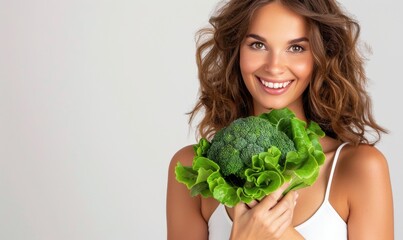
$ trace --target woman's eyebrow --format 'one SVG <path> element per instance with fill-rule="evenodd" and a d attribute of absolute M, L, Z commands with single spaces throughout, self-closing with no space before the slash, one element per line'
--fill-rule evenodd
<path fill-rule="evenodd" d="M 288 41 L 288 44 L 293 44 L 306 41 L 307 42 L 309 42 L 309 39 L 306 37 L 302 37 L 294 39 Z M 265 42 L 267 42 L 267 40 L 263 37 L 256 34 L 249 34 L 245 37 L 249 38 L 247 37 L 253 38 L 260 41 Z"/>
<path fill-rule="evenodd" d="M 247 37 L 253 38 L 260 41 L 265 42 L 266 42 L 266 39 L 265 38 L 260 36 L 256 34 L 249 34 L 245 37 L 249 38 Z"/>
<path fill-rule="evenodd" d="M 288 41 L 288 44 L 293 44 L 301 42 L 305 42 L 303 41 L 308 42 L 309 42 L 309 39 L 306 37 L 303 37 L 299 38 Z"/>

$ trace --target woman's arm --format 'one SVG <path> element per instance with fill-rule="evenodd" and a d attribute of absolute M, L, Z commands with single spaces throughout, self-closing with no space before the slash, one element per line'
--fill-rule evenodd
<path fill-rule="evenodd" d="M 393 208 L 392 193 L 388 166 L 385 158 L 374 146 L 361 145 L 345 160 L 349 162 L 348 171 L 345 171 L 349 180 L 348 197 L 349 206 L 348 229 L 349 240 L 356 240 L 363 239 L 367 240 L 376 239 L 381 239 L 385 240 L 394 239 L 394 231 Z"/>
<path fill-rule="evenodd" d="M 167 197 L 167 203 L 166 207 L 167 211 L 167 240 L 186 240 L 190 239 L 199 240 L 204 240 L 208 239 L 208 230 L 207 225 L 201 213 L 201 201 L 200 196 L 196 197 L 191 197 L 189 191 L 184 184 L 177 182 L 175 174 L 175 168 L 178 161 L 179 161 L 185 166 L 191 166 L 194 155 L 193 146 L 189 146 L 182 149 L 176 153 L 170 163 L 168 176 Z"/>

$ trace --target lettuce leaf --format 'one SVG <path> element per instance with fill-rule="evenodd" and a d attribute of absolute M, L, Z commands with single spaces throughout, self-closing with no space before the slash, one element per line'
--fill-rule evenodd
<path fill-rule="evenodd" d="M 280 131 L 284 132 L 294 143 L 296 151 L 291 151 L 286 154 L 285 160 L 280 159 L 282 154 L 277 146 L 272 146 L 267 150 L 251 157 L 251 165 L 247 167 L 243 170 L 243 176 L 237 176 L 244 180 L 242 185 L 236 184 L 230 179 L 225 177 L 221 174 L 219 165 L 211 159 L 207 159 L 207 153 L 211 145 L 209 141 L 203 138 L 194 147 L 195 156 L 191 167 L 183 166 L 179 161 L 175 169 L 176 179 L 187 186 L 192 196 L 201 195 L 204 197 L 212 197 L 221 203 L 229 207 L 233 207 L 241 201 L 247 203 L 253 200 L 258 200 L 275 191 L 286 182 L 290 182 L 289 187 L 285 190 L 284 194 L 291 190 L 295 190 L 312 185 L 316 180 L 319 174 L 320 166 L 325 162 L 325 156 L 319 141 L 325 134 L 317 123 L 311 121 L 308 126 L 305 121 L 298 119 L 292 111 L 287 108 L 279 110 L 272 110 L 271 112 L 262 114 L 258 117 L 268 120 L 268 124 L 272 124 Z"/>

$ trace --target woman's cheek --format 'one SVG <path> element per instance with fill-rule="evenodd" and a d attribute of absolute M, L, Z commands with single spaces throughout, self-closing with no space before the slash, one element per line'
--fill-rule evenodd
<path fill-rule="evenodd" d="M 313 69 L 313 60 L 309 58 L 305 58 L 301 59 L 294 59 L 288 62 L 290 67 L 297 76 L 298 74 L 300 78 L 309 77 L 311 76 Z"/>
<path fill-rule="evenodd" d="M 259 69 L 262 66 L 264 57 L 262 56 L 263 54 L 252 53 L 248 52 L 244 52 L 240 57 L 240 64 L 241 70 L 243 74 L 249 74 L 253 73 Z"/>

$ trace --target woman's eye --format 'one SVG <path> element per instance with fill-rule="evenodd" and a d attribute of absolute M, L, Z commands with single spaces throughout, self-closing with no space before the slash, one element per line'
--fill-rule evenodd
<path fill-rule="evenodd" d="M 259 42 L 255 42 L 250 45 L 252 48 L 260 50 L 261 49 L 265 49 L 265 45 L 263 43 Z"/>
<path fill-rule="evenodd" d="M 302 46 L 296 45 L 294 45 L 290 47 L 289 50 L 291 52 L 296 53 L 300 53 L 304 51 L 305 50 Z"/>

